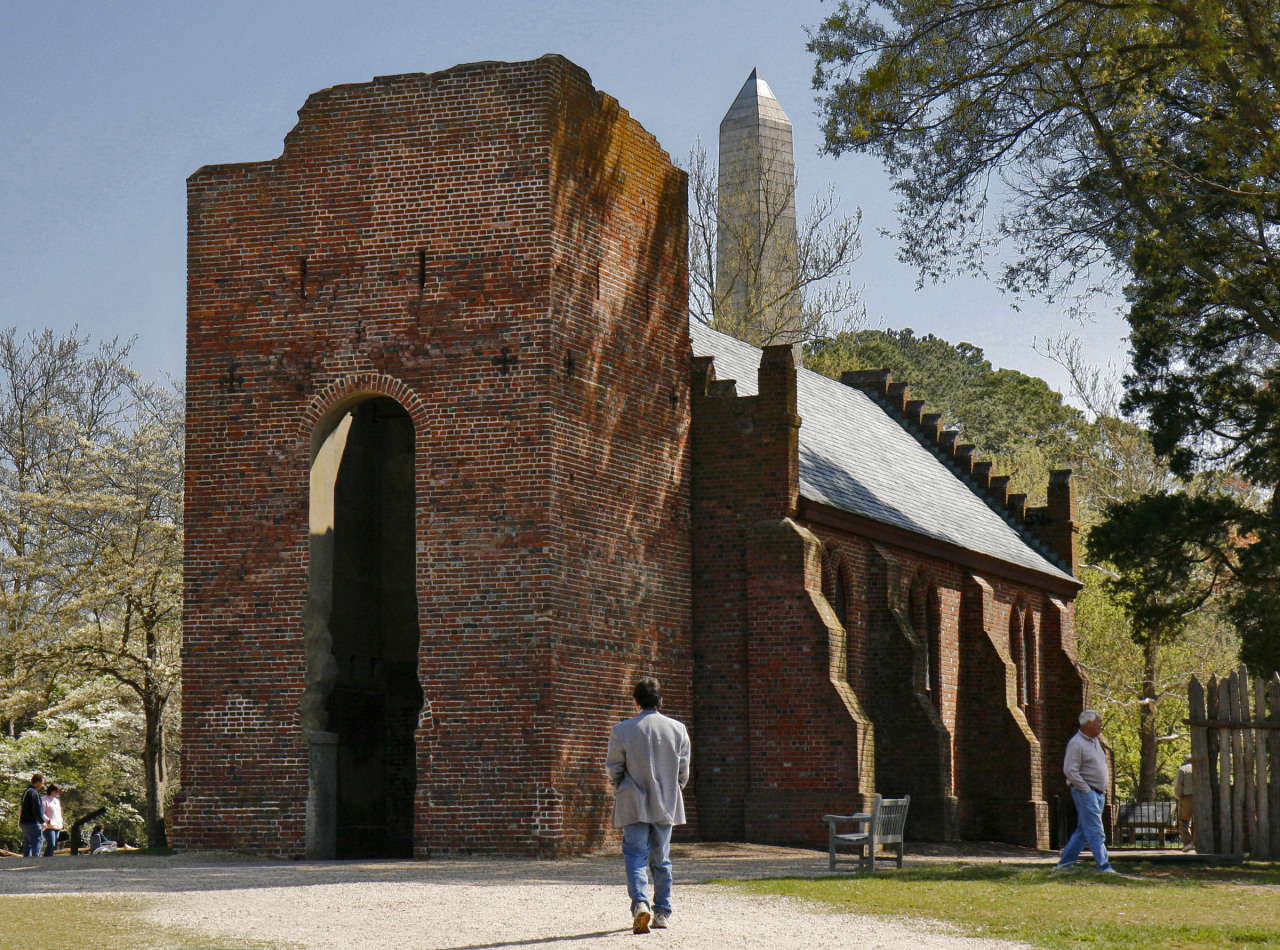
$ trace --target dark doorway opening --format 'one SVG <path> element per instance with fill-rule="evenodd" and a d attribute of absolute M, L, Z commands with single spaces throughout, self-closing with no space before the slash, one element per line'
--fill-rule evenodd
<path fill-rule="evenodd" d="M 336 858 L 412 857 L 417 760 L 414 737 L 423 698 L 417 674 L 419 638 L 416 592 L 414 438 L 412 419 L 395 400 L 378 396 L 354 407 L 334 488 L 332 603 L 329 625 L 337 675 L 327 703 L 329 729 L 337 734 Z"/>

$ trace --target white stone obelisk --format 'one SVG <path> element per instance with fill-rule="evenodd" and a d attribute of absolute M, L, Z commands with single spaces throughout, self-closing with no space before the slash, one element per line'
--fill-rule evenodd
<path fill-rule="evenodd" d="M 760 346 L 765 343 L 797 343 L 803 339 L 800 316 L 800 297 L 797 284 L 795 182 L 792 125 L 768 84 L 753 70 L 720 124 L 716 288 L 717 306 L 716 321 L 720 328 Z"/>

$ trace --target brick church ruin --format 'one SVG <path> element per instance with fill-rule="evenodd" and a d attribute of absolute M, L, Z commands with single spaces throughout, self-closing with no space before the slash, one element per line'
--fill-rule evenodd
<path fill-rule="evenodd" d="M 1070 473 L 1053 473 L 1046 508 L 1032 509 L 887 373 L 851 373 L 840 383 L 799 367 L 791 345 L 756 348 L 688 321 L 686 180 L 652 136 L 565 58 L 550 56 L 519 64 L 487 62 L 327 89 L 309 97 L 277 160 L 202 168 L 189 179 L 188 469 L 182 785 L 171 835 L 179 848 L 242 848 L 291 857 L 423 856 L 438 851 L 574 854 L 614 841 L 603 759 L 610 724 L 633 714 L 629 686 L 642 674 L 663 680 L 668 711 L 689 723 L 695 741 L 687 836 L 772 843 L 824 842 L 823 813 L 857 811 L 875 793 L 913 796 L 908 830 L 921 839 L 991 839 L 1047 847 L 1048 806 L 1087 686 L 1074 658 L 1075 530 Z M 764 105 L 760 128 L 783 129 L 755 76 L 743 91 Z"/>

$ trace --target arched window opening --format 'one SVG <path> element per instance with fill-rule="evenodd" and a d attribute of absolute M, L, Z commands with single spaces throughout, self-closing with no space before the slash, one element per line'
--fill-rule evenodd
<path fill-rule="evenodd" d="M 1017 704 L 1025 710 L 1027 703 L 1027 695 L 1028 675 L 1023 622 L 1023 609 L 1016 605 L 1011 610 L 1009 629 L 1009 643 L 1011 658 L 1015 667 Z"/>
<path fill-rule="evenodd" d="M 837 564 L 834 573 L 833 587 L 834 599 L 833 605 L 836 615 L 842 626 L 847 630 L 848 626 L 848 596 L 847 585 L 841 565 Z"/>
<path fill-rule="evenodd" d="M 927 628 L 927 613 L 918 581 L 913 581 L 908 596 L 908 613 L 913 628 L 918 636 L 925 637 Z M 933 688 L 933 673 L 931 659 L 927 648 L 924 655 L 924 664 L 923 677 L 925 690 L 930 692 Z"/>
<path fill-rule="evenodd" d="M 372 397 L 353 405 L 329 430 L 317 429 L 311 476 L 311 532 L 309 578 L 309 678 L 315 685 L 315 698 L 308 698 L 304 727 L 336 744 L 331 769 L 332 805 L 324 808 L 324 827 L 308 828 L 308 841 L 327 842 L 317 853 L 341 858 L 412 857 L 417 764 L 415 733 L 423 699 L 418 672 L 419 638 L 416 559 L 415 436 L 412 420 L 401 404 L 388 397 Z"/>
<path fill-rule="evenodd" d="M 1037 633 L 1034 613 L 1028 608 L 1024 613 L 1022 634 L 1023 646 L 1022 651 L 1026 682 L 1025 697 L 1025 705 L 1031 705 L 1038 701 L 1039 654 Z"/>
<path fill-rule="evenodd" d="M 848 630 L 848 587 L 843 563 L 837 551 L 830 548 L 824 561 L 823 592 L 842 627 Z"/>
<path fill-rule="evenodd" d="M 935 706 L 941 709 L 943 678 L 940 650 L 940 621 L 937 592 L 931 579 L 924 575 L 917 575 L 913 580 L 909 591 L 908 610 L 913 629 L 921 639 L 924 647 L 923 664 L 923 678 L 925 691 L 930 694 Z"/>

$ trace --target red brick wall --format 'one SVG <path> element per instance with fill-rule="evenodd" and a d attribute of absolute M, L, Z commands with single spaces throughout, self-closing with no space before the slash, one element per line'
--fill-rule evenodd
<path fill-rule="evenodd" d="M 1060 768 L 1063 748 L 1082 701 L 1082 677 L 1075 663 L 1071 602 L 1032 585 L 973 570 L 938 552 L 931 554 L 876 538 L 842 513 L 798 500 L 793 471 L 797 417 L 781 361 L 786 347 L 765 350 L 759 397 L 738 397 L 730 382 L 715 380 L 712 358 L 694 360 L 693 520 L 696 764 L 703 836 L 785 843 L 825 843 L 822 813 L 857 808 L 872 794 L 913 796 L 907 834 L 918 839 L 973 837 L 1047 846 L 1046 787 Z M 1032 707 L 1019 709 L 1008 635 L 1010 617 L 1016 605 L 1030 608 L 1038 634 L 1038 673 Z M 928 691 L 925 687 L 925 658 L 929 645 L 909 607 L 911 588 L 926 594 L 938 633 Z M 839 625 L 832 605 L 835 569 L 844 574 L 846 624 Z"/>
<path fill-rule="evenodd" d="M 1040 638 L 1041 663 L 1040 692 L 1041 700 L 1036 731 L 1041 744 L 1042 788 L 1046 801 L 1052 803 L 1056 797 L 1071 801 L 1062 769 L 1067 743 L 1077 730 L 1079 713 L 1090 704 L 1088 681 L 1076 658 L 1076 644 L 1074 603 L 1058 598 L 1045 598 L 1041 615 Z"/>
<path fill-rule="evenodd" d="M 550 749 L 553 785 L 559 792 L 566 845 L 574 849 L 598 845 L 608 828 L 613 799 L 601 772 L 610 724 L 636 714 L 630 691 L 638 677 L 653 673 L 664 683 L 664 711 L 684 721 L 692 717 L 692 664 L 689 528 L 689 380 L 686 254 L 686 175 L 673 167 L 663 149 L 614 100 L 595 91 L 582 79 L 557 84 L 553 114 L 551 178 L 553 200 L 551 349 L 560 370 L 553 389 L 556 482 L 551 511 L 558 573 L 548 592 L 558 621 L 553 634 L 554 700 L 545 704 L 546 729 L 557 737 Z M 691 785 L 684 794 L 690 826 L 696 827 L 696 789 Z"/>
<path fill-rule="evenodd" d="M 713 840 L 745 840 L 744 799 L 750 784 L 748 645 L 746 634 L 748 565 L 745 538 L 749 526 L 771 515 L 775 519 L 786 515 L 786 501 L 770 506 L 756 483 L 760 450 L 754 435 L 756 397 L 738 397 L 730 381 L 715 381 L 711 358 L 695 358 L 692 385 L 692 553 L 693 579 L 695 774 L 698 790 L 701 835 Z"/>
<path fill-rule="evenodd" d="M 653 672 L 666 682 L 669 712 L 687 718 L 691 712 L 684 182 L 657 144 L 580 70 L 556 56 L 524 64 L 485 63 L 328 89 L 309 98 L 279 160 L 202 169 L 189 180 L 188 452 L 183 791 L 172 836 L 180 847 L 246 847 L 273 855 L 302 853 L 308 760 L 297 709 L 306 680 L 302 617 L 307 595 L 309 463 L 312 429 L 345 401 L 374 393 L 398 399 L 415 427 L 420 675 L 425 701 L 419 727 L 415 854 L 441 849 L 561 852 L 592 847 L 609 837 L 609 797 L 601 768 L 609 724 L 633 712 L 628 690 L 635 676 Z"/>
<path fill-rule="evenodd" d="M 848 813 L 865 806 L 872 781 L 873 738 L 855 690 L 849 685 L 844 631 L 822 593 L 822 549 L 816 538 L 793 519 L 798 493 L 794 366 L 788 346 L 765 349 L 756 397 L 739 397 L 729 381 L 715 381 L 710 359 L 695 359 L 693 387 L 693 533 L 695 664 L 695 768 L 699 788 L 700 830 L 704 837 L 779 843 L 823 843 L 826 835 L 822 813 Z"/>
<path fill-rule="evenodd" d="M 750 781 L 744 800 L 744 833 L 746 840 L 769 843 L 821 845 L 827 840 L 823 814 L 849 814 L 869 807 L 869 794 L 874 785 L 873 761 L 875 745 L 869 718 L 848 680 L 846 635 L 822 593 L 822 547 L 815 535 L 790 518 L 760 522 L 750 528 L 746 540 L 748 555 L 748 602 L 746 631 L 750 695 Z"/>
<path fill-rule="evenodd" d="M 1039 814 L 1061 784 L 1061 760 L 1082 704 L 1084 678 L 1074 660 L 1074 604 L 1040 589 L 991 574 L 979 575 L 940 556 L 929 556 L 820 524 L 810 526 L 826 548 L 829 568 L 837 562 L 846 573 L 850 681 L 876 725 L 876 791 L 887 796 L 912 794 L 911 835 L 924 839 L 960 837 L 1043 843 L 1038 819 L 1020 824 L 1006 821 L 1012 809 Z M 931 692 L 924 690 L 923 642 L 914 648 L 890 607 L 890 592 L 896 587 L 899 606 L 907 599 L 904 590 L 921 577 L 935 590 L 940 654 L 934 661 Z M 1008 638 L 1010 615 L 1016 606 L 1030 608 L 1038 632 L 1039 662 L 1030 706 L 1020 710 L 1015 698 L 1016 674 Z M 971 582 L 991 589 L 980 614 L 965 620 L 965 591 Z"/>
<path fill-rule="evenodd" d="M 847 574 L 849 665 L 851 679 L 875 726 L 875 791 L 887 797 L 912 796 L 908 833 L 930 841 L 956 838 L 952 748 L 958 651 L 956 599 L 957 567 L 940 559 L 923 557 L 826 525 L 810 525 L 822 540 L 830 563 L 839 563 Z M 925 654 L 929 642 L 907 610 L 911 586 L 927 577 L 939 623 L 939 653 L 929 683 L 943 694 L 939 703 L 925 687 Z"/>

